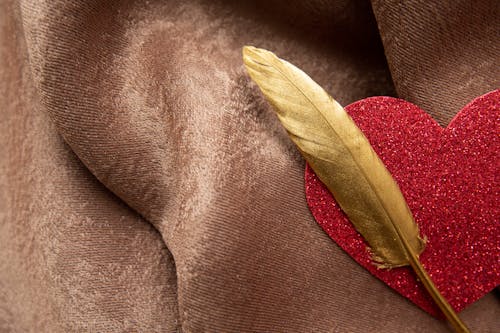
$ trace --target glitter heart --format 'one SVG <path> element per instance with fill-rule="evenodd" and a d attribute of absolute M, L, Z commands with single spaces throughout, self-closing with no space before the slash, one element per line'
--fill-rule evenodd
<path fill-rule="evenodd" d="M 477 98 L 462 109 L 446 128 L 442 127 L 420 108 L 406 101 L 389 97 L 372 97 L 353 103 L 345 108 L 366 136 L 399 185 L 420 228 L 421 234 L 427 236 L 428 244 L 420 258 L 437 287 L 456 311 L 460 311 L 500 284 L 500 209 L 496 199 L 499 194 L 499 169 L 500 135 L 499 131 L 500 89 Z M 305 176 L 307 202 L 314 217 L 326 233 L 356 261 L 376 277 L 432 315 L 439 316 L 440 312 L 410 269 L 405 267 L 389 270 L 377 269 L 371 262 L 366 243 L 342 212 L 330 193 L 308 165 Z"/>

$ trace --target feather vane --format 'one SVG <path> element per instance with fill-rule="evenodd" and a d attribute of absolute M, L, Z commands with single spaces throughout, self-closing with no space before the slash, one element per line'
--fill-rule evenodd
<path fill-rule="evenodd" d="M 244 60 L 248 73 L 258 85 L 276 111 L 278 117 L 305 158 L 322 182 L 326 185 L 357 230 L 368 242 L 375 262 L 381 267 L 395 267 L 409 265 L 409 256 L 421 254 L 425 246 L 425 242 L 419 235 L 419 230 L 398 186 L 361 131 L 343 108 L 306 74 L 291 64 L 278 58 L 271 52 L 247 46 L 244 50 Z"/>

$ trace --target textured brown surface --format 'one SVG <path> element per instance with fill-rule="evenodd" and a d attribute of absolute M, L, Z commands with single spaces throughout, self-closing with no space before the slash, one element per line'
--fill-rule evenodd
<path fill-rule="evenodd" d="M 493 88 L 494 73 L 488 66 L 477 67 L 469 85 L 457 79 L 471 63 L 471 58 L 439 56 L 440 62 L 454 61 L 458 72 L 438 73 L 427 82 L 447 82 L 450 91 L 461 91 L 460 97 L 422 89 L 415 71 L 394 60 L 386 38 L 402 28 L 379 10 L 397 10 L 397 5 L 376 5 L 377 24 L 367 2 L 341 2 L 259 1 L 236 4 L 232 1 L 0 1 L 0 332 L 447 332 L 447 326 L 424 313 L 371 276 L 330 241 L 310 215 L 304 199 L 303 162 L 273 114 L 243 70 L 240 48 L 247 43 L 270 49 L 304 69 L 343 104 L 372 95 L 394 95 L 391 73 L 400 96 L 420 104 L 444 123 L 449 115 L 437 106 L 444 104 L 457 111 L 468 98 Z M 462 317 L 477 332 L 491 332 L 499 326 L 497 298 L 490 294 L 464 311 Z M 472 23 L 464 19 L 461 33 L 469 38 L 484 36 Z M 492 42 L 480 52 L 485 62 L 493 62 L 499 45 Z M 380 25 L 390 68 L 389 72 L 376 25 Z M 446 42 L 447 24 L 439 29 L 441 44 Z M 417 30 L 420 23 L 409 20 L 404 24 Z M 412 95 L 412 76 L 420 99 Z"/>
<path fill-rule="evenodd" d="M 500 57 L 499 29 L 500 25 L 500 2 L 493 0 L 400 1 L 396 0 L 373 0 L 373 8 L 378 24 L 394 83 L 399 96 L 418 105 L 429 113 L 442 124 L 447 124 L 458 111 L 472 99 L 500 86 L 500 69 L 498 65 Z"/>

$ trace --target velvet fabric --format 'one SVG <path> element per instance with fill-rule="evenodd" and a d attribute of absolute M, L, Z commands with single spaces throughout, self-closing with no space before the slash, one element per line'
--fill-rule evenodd
<path fill-rule="evenodd" d="M 343 104 L 374 95 L 399 96 L 422 107 L 444 126 L 469 99 L 494 89 L 498 81 L 497 63 L 500 45 L 495 37 L 499 27 L 497 1 L 404 2 L 394 1 L 315 1 L 284 0 L 228 1 L 216 0 L 156 1 L 0 0 L 0 332 L 449 332 L 447 324 L 428 315 L 362 269 L 321 230 L 309 212 L 304 197 L 304 162 L 242 66 L 241 47 L 248 44 L 269 49 L 305 70 Z M 460 314 L 474 332 L 494 332 L 500 325 L 498 297 L 490 293 Z"/>

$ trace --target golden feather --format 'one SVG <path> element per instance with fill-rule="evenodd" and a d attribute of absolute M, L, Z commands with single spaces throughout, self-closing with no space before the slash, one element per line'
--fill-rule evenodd
<path fill-rule="evenodd" d="M 378 266 L 386 268 L 411 265 L 437 303 L 458 332 L 469 332 L 433 284 L 418 259 L 419 254 L 424 250 L 425 242 L 420 236 L 418 227 L 398 186 L 361 131 L 342 107 L 305 73 L 291 64 L 268 51 L 245 45 L 243 49 L 243 60 L 250 77 L 255 81 L 267 99 L 273 106 L 280 120 L 291 138 L 321 181 L 325 184 L 357 230 L 365 239 L 370 247 L 373 259 Z"/>
<path fill-rule="evenodd" d="M 291 64 L 278 58 L 269 51 L 248 47 L 244 49 L 244 60 L 248 73 L 259 86 L 263 93 L 274 107 L 280 120 L 288 132 L 290 136 L 321 181 L 326 185 L 357 230 L 366 240 L 370 246 L 375 261 L 381 267 L 393 267 L 409 265 L 409 251 L 418 256 L 423 250 L 425 243 L 419 236 L 419 231 L 400 189 L 375 152 L 366 138 L 343 108 L 306 74 Z"/>

